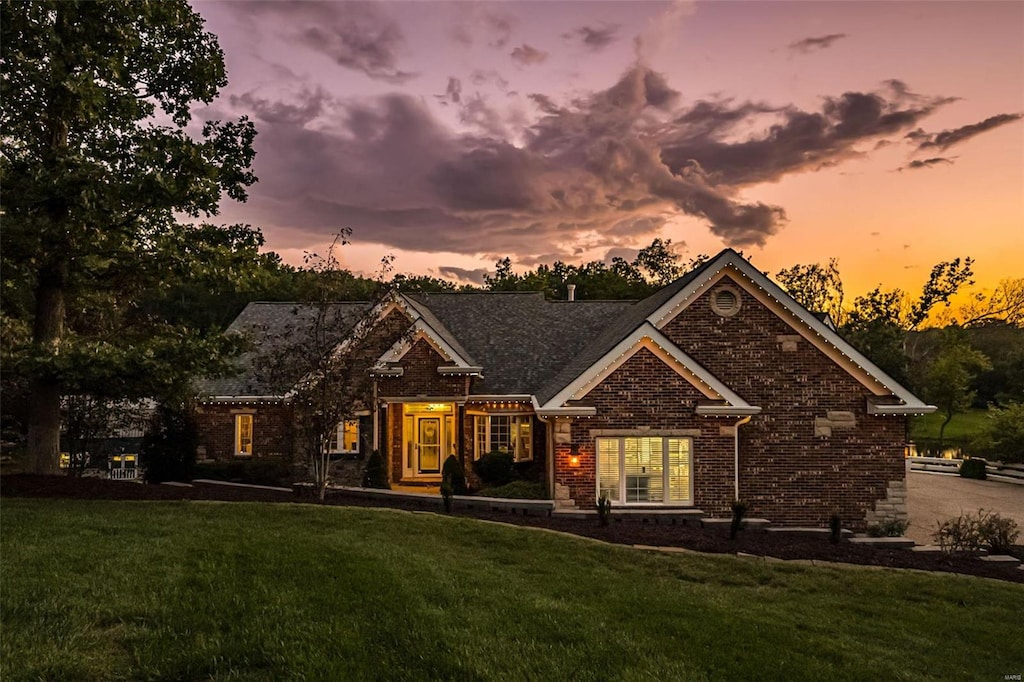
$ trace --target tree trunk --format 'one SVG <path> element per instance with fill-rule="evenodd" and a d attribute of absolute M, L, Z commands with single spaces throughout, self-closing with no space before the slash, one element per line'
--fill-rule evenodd
<path fill-rule="evenodd" d="M 940 427 L 939 438 L 939 442 L 940 458 L 942 455 L 944 439 L 944 431 L 946 427 L 951 420 L 953 415 L 953 411 L 947 411 L 945 420 L 943 422 Z"/>
<path fill-rule="evenodd" d="M 31 379 L 29 391 L 28 446 L 34 472 L 40 474 L 55 474 L 59 469 L 60 410 L 61 382 L 51 374 L 47 373 Z M 64 258 L 59 259 L 40 269 L 36 290 L 35 315 L 33 330 L 33 341 L 36 349 L 41 355 L 59 355 L 64 329 L 64 293 L 69 265 Z"/>

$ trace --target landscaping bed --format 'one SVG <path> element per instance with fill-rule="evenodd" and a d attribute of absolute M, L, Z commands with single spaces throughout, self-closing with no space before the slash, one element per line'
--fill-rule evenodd
<path fill-rule="evenodd" d="M 601 528 L 596 518 L 576 519 L 455 510 L 455 515 L 549 529 L 618 544 L 681 548 L 708 553 L 740 553 L 786 560 L 807 560 L 958 573 L 1024 583 L 1024 571 L 1015 566 L 993 564 L 969 557 L 949 556 L 944 554 L 873 548 L 842 542 L 833 545 L 827 538 L 788 536 L 762 531 L 742 531 L 734 541 L 720 533 L 706 530 L 694 525 L 616 520 L 613 512 L 611 525 Z M 127 500 L 202 500 L 284 502 L 307 501 L 288 492 L 254 488 L 199 484 L 189 487 L 154 485 L 86 478 L 79 479 L 60 476 L 0 475 L 0 495 L 16 497 L 46 497 Z M 381 501 L 368 499 L 355 492 L 331 492 L 325 504 L 367 507 L 384 506 Z M 414 511 L 423 509 L 414 503 L 402 503 L 395 501 L 385 506 Z"/>

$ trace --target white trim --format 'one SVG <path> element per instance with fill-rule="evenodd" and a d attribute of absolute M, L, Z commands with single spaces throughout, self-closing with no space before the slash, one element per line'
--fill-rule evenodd
<path fill-rule="evenodd" d="M 801 306 L 775 283 L 732 249 L 727 249 L 713 260 L 699 278 L 691 282 L 649 316 L 646 320 L 660 330 L 707 289 L 731 271 L 742 276 L 732 278 L 755 298 L 770 307 L 778 304 L 802 324 L 790 325 L 804 338 L 834 360 L 863 385 L 877 395 L 891 394 L 897 397 L 903 405 L 925 412 L 935 411 L 890 377 L 811 313 Z M 758 289 L 746 287 L 744 279 Z"/>
<path fill-rule="evenodd" d="M 468 366 L 464 367 L 440 366 L 437 368 L 437 372 L 442 375 L 459 375 L 482 376 L 483 367 L 479 366 Z"/>
<path fill-rule="evenodd" d="M 600 449 L 599 440 L 619 441 L 618 462 L 620 500 L 608 500 L 619 508 L 647 508 L 658 509 L 668 507 L 693 507 L 695 503 L 695 477 L 694 436 L 667 436 L 655 435 L 643 432 L 638 432 L 633 434 L 613 436 L 598 436 L 593 438 L 595 465 L 595 503 L 600 500 L 601 492 Z M 630 502 L 624 501 L 626 494 L 625 448 L 624 441 L 631 438 L 660 438 L 662 442 L 662 454 L 663 500 L 659 502 L 642 501 Z M 688 500 L 669 500 L 671 488 L 669 484 L 670 468 L 667 464 L 668 455 L 667 440 L 687 441 L 688 460 L 687 477 L 688 489 Z"/>
<path fill-rule="evenodd" d="M 568 401 L 581 399 L 626 362 L 642 348 L 648 349 L 708 398 L 715 400 L 724 400 L 732 407 L 752 407 L 712 374 L 680 349 L 649 322 L 645 322 L 620 342 L 587 370 L 543 405 L 545 411 L 565 405 Z"/>
<path fill-rule="evenodd" d="M 448 361 L 455 363 L 457 367 L 466 370 L 479 368 L 472 365 L 461 356 L 422 319 L 417 319 L 413 325 L 413 334 L 398 341 L 376 361 L 374 368 L 400 361 L 419 340 L 425 340 L 443 357 Z"/>
<path fill-rule="evenodd" d="M 869 401 L 867 407 L 867 413 L 870 415 L 915 415 L 928 414 L 936 411 L 938 408 L 932 405 L 877 405 Z"/>
<path fill-rule="evenodd" d="M 551 407 L 541 407 L 535 396 L 531 396 L 531 401 L 533 405 L 535 414 L 539 417 L 564 416 L 568 417 L 581 416 L 594 416 L 598 413 L 595 407 L 586 407 L 582 406 L 572 407 L 557 406 Z"/>
<path fill-rule="evenodd" d="M 741 406 L 719 405 L 701 405 L 696 407 L 695 411 L 697 415 L 708 416 L 751 416 L 760 414 L 763 409 L 759 406 Z"/>

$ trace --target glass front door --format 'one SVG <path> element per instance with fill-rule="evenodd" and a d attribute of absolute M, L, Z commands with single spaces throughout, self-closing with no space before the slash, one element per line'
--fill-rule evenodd
<path fill-rule="evenodd" d="M 419 461 L 418 471 L 425 474 L 440 473 L 441 451 L 442 436 L 441 427 L 441 417 L 422 417 L 417 418 Z"/>

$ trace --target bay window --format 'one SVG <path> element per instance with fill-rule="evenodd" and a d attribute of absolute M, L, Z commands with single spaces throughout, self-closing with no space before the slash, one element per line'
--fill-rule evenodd
<path fill-rule="evenodd" d="M 630 437 L 598 438 L 596 444 L 598 463 L 598 498 L 606 495 L 611 502 L 623 504 L 639 503 L 686 504 L 692 502 L 691 443 L 690 438 L 662 437 Z"/>

